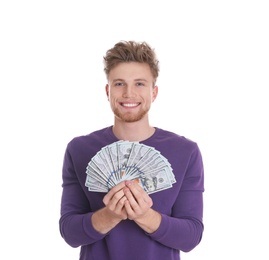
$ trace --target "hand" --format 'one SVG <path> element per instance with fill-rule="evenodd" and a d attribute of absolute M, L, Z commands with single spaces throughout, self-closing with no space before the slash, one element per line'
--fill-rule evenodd
<path fill-rule="evenodd" d="M 125 187 L 125 182 L 122 182 L 115 186 L 104 196 L 103 201 L 109 214 L 114 217 L 121 220 L 127 219 L 127 213 L 124 206 L 125 206 L 125 202 L 127 199 L 125 195 L 123 190 Z"/>
<path fill-rule="evenodd" d="M 103 201 L 105 205 L 105 207 L 93 213 L 92 218 L 92 224 L 94 228 L 98 231 L 103 234 L 107 233 L 123 220 L 127 219 L 127 213 L 124 206 L 125 202 L 127 199 L 124 194 L 123 190 L 125 187 L 125 182 L 122 182 L 114 187 L 104 196 Z"/>
<path fill-rule="evenodd" d="M 124 202 L 125 210 L 128 216 L 128 219 L 132 220 L 136 220 L 145 216 L 147 216 L 146 215 L 153 204 L 152 200 L 146 192 L 139 184 L 136 180 L 131 180 L 133 181 L 125 181 L 125 187 L 123 187 L 124 198 L 127 198 L 122 202 Z"/>

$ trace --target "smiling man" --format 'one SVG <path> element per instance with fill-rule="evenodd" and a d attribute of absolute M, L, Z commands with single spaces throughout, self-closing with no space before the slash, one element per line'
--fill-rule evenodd
<path fill-rule="evenodd" d="M 112 110 L 115 116 L 115 121 L 120 124 L 120 121 L 132 123 L 137 122 L 141 120 L 148 125 L 148 112 L 151 106 L 151 104 L 155 99 L 158 92 L 158 88 L 155 84 L 155 80 L 151 72 L 149 65 L 146 63 L 128 62 L 130 63 L 122 63 L 117 66 L 111 70 L 108 76 L 108 85 L 106 85 L 106 92 L 110 102 Z"/>
<path fill-rule="evenodd" d="M 150 125 L 148 114 L 152 103 L 158 95 L 158 88 L 156 84 L 159 72 L 159 63 L 153 50 L 146 42 L 122 41 L 107 51 L 104 60 L 104 69 L 107 79 L 105 90 L 112 110 L 114 114 L 114 124 L 84 136 L 75 137 L 68 143 L 64 158 L 62 177 L 63 181 L 63 187 L 61 204 L 60 231 L 62 236 L 71 247 L 81 247 L 80 260 L 146 260 L 180 260 L 180 251 L 187 252 L 195 248 L 201 241 L 203 232 L 203 208 L 204 174 L 202 157 L 197 143 L 178 134 Z M 147 189 L 146 179 L 154 179 L 154 189 Z M 123 174 L 132 168 L 129 178 L 120 180 Z M 94 157 L 103 154 L 102 160 L 93 162 Z M 112 177 L 118 180 L 114 186 L 110 186 Z M 121 151 L 121 145 L 127 145 L 125 151 Z M 108 187 L 107 193 L 98 189 Z M 110 173 L 104 173 L 104 169 L 112 169 Z M 137 158 L 143 160 L 143 164 L 136 162 Z M 139 151 L 133 148 L 139 146 Z M 172 173 L 166 170 L 172 168 Z M 143 148 L 148 151 L 143 153 Z M 154 154 L 154 158 L 149 154 Z M 90 172 L 88 177 L 86 173 Z"/>

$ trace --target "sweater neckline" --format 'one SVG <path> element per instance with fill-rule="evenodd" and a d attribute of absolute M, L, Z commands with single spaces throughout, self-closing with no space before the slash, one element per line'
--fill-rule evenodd
<path fill-rule="evenodd" d="M 153 128 L 155 128 L 155 132 L 149 137 L 148 138 L 141 141 L 137 141 L 140 143 L 145 143 L 149 142 L 149 141 L 157 136 L 159 132 L 159 128 L 155 127 Z M 111 126 L 110 126 L 107 128 L 108 132 L 109 135 L 114 139 L 118 141 L 121 140 L 117 138 L 114 134 L 112 130 L 113 126 L 112 124 Z"/>

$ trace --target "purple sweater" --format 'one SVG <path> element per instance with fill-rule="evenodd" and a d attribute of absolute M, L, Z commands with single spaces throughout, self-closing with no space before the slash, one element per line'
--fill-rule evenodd
<path fill-rule="evenodd" d="M 201 240 L 203 232 L 203 202 L 204 180 L 203 164 L 200 151 L 196 143 L 174 133 L 157 128 L 154 135 L 140 143 L 153 147 L 166 157 L 172 166 L 176 181 L 171 188 L 151 194 L 153 204 L 152 208 L 160 213 L 162 217 L 160 227 L 153 233 L 149 234 L 144 231 L 131 220 L 125 220 L 121 222 L 107 234 L 101 234 L 94 229 L 91 222 L 92 213 L 105 206 L 102 201 L 105 193 L 89 191 L 85 185 L 86 175 L 86 168 L 90 160 L 101 148 L 118 140 L 112 132 L 112 126 L 94 132 L 88 135 L 77 137 L 70 141 L 65 152 L 63 167 L 63 186 L 61 205 L 61 215 L 59 223 L 61 235 L 68 244 L 73 247 L 81 247 L 80 260 L 180 260 L 180 251 L 188 252 L 197 246 Z"/>

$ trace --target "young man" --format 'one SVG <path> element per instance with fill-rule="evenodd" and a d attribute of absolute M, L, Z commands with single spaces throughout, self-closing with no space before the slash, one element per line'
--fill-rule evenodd
<path fill-rule="evenodd" d="M 158 88 L 156 84 L 159 71 L 158 61 L 152 48 L 146 42 L 121 41 L 111 49 L 107 51 L 104 61 L 107 83 L 105 90 L 112 110 L 114 114 L 114 125 L 83 136 L 77 137 L 70 141 L 66 149 L 63 166 L 63 188 L 61 205 L 60 230 L 62 236 L 71 247 L 81 247 L 80 260 L 180 260 L 180 251 L 187 252 L 196 247 L 201 240 L 203 232 L 203 203 L 204 181 L 203 163 L 200 151 L 196 143 L 180 135 L 150 125 L 148 115 L 152 103 L 158 95 Z M 137 145 L 141 144 L 155 154 L 159 152 L 171 167 L 175 178 L 171 187 L 162 189 L 152 193 L 148 192 L 141 182 L 131 178 L 120 181 L 109 188 L 107 192 L 92 191 L 87 184 L 93 183 L 91 175 L 87 176 L 87 167 L 90 162 L 102 148 L 116 144 L 121 140 L 132 142 Z M 154 169 L 142 171 L 147 168 L 146 162 L 140 167 L 135 167 L 140 174 L 153 176 Z M 96 166 L 97 177 L 106 187 L 106 180 L 102 179 L 101 167 Z M 161 173 L 155 168 L 155 175 Z M 161 176 L 160 183 L 165 179 Z M 124 167 L 119 163 L 118 167 Z M 109 168 L 109 165 L 103 166 Z"/>

